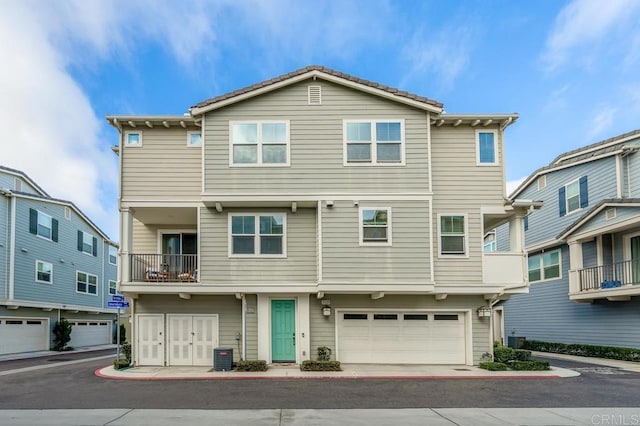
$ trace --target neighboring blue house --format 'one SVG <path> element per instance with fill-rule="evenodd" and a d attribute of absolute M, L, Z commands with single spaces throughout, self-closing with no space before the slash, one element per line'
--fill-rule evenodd
<path fill-rule="evenodd" d="M 523 336 L 530 340 L 640 348 L 640 231 L 640 129 L 560 155 L 547 166 L 537 170 L 522 183 L 511 196 L 512 198 L 542 200 L 545 208 L 531 213 L 525 221 L 525 242 L 527 251 L 530 287 L 529 294 L 516 295 L 497 306 L 494 325 L 496 337 Z M 508 228 L 502 227 L 495 230 L 496 249 L 504 249 L 509 245 Z"/>
<path fill-rule="evenodd" d="M 53 327 L 60 318 L 68 319 L 73 324 L 71 346 L 78 347 L 111 343 L 115 324 L 115 310 L 106 308 L 110 296 L 116 293 L 117 246 L 71 202 L 52 198 L 23 172 L 0 166 L 0 354 L 16 353 L 28 351 L 47 350 L 53 345 Z"/>

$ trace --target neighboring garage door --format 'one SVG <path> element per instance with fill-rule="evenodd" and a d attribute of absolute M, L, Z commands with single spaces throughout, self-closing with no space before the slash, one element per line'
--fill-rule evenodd
<path fill-rule="evenodd" d="M 339 311 L 337 321 L 338 331 L 338 360 L 344 363 L 429 364 L 466 364 L 464 313 L 450 312 L 359 312 Z"/>
<path fill-rule="evenodd" d="M 111 321 L 83 320 L 68 320 L 72 326 L 71 339 L 68 346 L 77 347 L 104 345 L 112 343 L 111 331 L 112 323 Z"/>
<path fill-rule="evenodd" d="M 177 365 L 213 366 L 213 349 L 218 346 L 218 319 L 217 315 L 167 315 L 168 327 L 168 365 L 179 366 Z"/>
<path fill-rule="evenodd" d="M 23 352 L 49 350 L 48 325 L 48 319 L 18 318 L 4 317 L 0 319 L 0 354 L 18 353 Z"/>

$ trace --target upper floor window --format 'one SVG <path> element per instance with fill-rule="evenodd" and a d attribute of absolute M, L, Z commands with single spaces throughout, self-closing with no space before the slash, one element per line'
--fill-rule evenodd
<path fill-rule="evenodd" d="M 95 275 L 79 271 L 77 271 L 77 283 L 76 292 L 83 293 L 95 295 L 97 294 L 97 276 Z"/>
<path fill-rule="evenodd" d="M 467 255 L 467 238 L 466 215 L 462 214 L 460 215 L 438 215 L 439 222 L 440 255 Z"/>
<path fill-rule="evenodd" d="M 187 146 L 192 147 L 201 146 L 202 144 L 202 136 L 201 132 L 188 132 L 187 142 Z"/>
<path fill-rule="evenodd" d="M 261 121 L 257 122 L 230 122 L 230 129 L 231 146 L 230 161 L 230 165 L 239 165 L 248 166 L 252 165 L 271 166 L 284 166 L 289 165 L 289 123 L 285 121 L 281 122 L 271 121 Z"/>
<path fill-rule="evenodd" d="M 229 256 L 271 256 L 282 257 L 286 256 L 286 215 L 282 214 L 261 214 L 257 215 L 241 214 L 230 214 L 230 233 Z"/>
<path fill-rule="evenodd" d="M 571 182 L 560 188 L 559 189 L 559 213 L 560 217 L 586 207 L 588 206 L 588 189 L 587 176 L 582 176 L 582 177 Z"/>
<path fill-rule="evenodd" d="M 489 232 L 484 236 L 483 248 L 483 252 L 493 252 L 497 251 L 496 230 Z"/>
<path fill-rule="evenodd" d="M 58 242 L 58 221 L 51 216 L 35 209 L 30 209 L 29 228 L 30 233 L 55 242 Z"/>
<path fill-rule="evenodd" d="M 109 280 L 109 287 L 108 289 L 109 295 L 115 295 L 117 292 L 117 285 L 116 281 L 112 280 Z"/>
<path fill-rule="evenodd" d="M 344 121 L 344 163 L 349 165 L 364 164 L 393 165 L 404 164 L 404 120 L 384 120 L 376 121 L 362 120 L 352 121 Z"/>
<path fill-rule="evenodd" d="M 78 231 L 77 238 L 77 250 L 89 254 L 93 256 L 97 256 L 97 238 L 92 235 L 82 231 Z"/>
<path fill-rule="evenodd" d="M 359 210 L 360 214 L 360 245 L 391 245 L 391 208 L 388 207 L 380 208 L 361 207 Z"/>
<path fill-rule="evenodd" d="M 38 260 L 36 260 L 36 276 L 35 278 L 36 282 L 45 283 L 49 284 L 52 283 L 52 278 L 53 266 L 51 263 Z"/>
<path fill-rule="evenodd" d="M 561 270 L 560 266 L 561 262 L 561 254 L 559 249 L 551 251 L 528 257 L 528 273 L 530 282 L 549 280 L 556 279 L 561 277 Z"/>
<path fill-rule="evenodd" d="M 496 144 L 497 138 L 497 131 L 484 131 L 476 130 L 477 146 L 477 158 L 478 164 L 485 165 L 494 165 L 498 164 L 497 157 L 497 148 Z"/>
<path fill-rule="evenodd" d="M 125 145 L 128 146 L 142 146 L 142 133 L 140 132 L 125 132 Z"/>
<path fill-rule="evenodd" d="M 109 246 L 109 263 L 113 265 L 117 265 L 117 248 L 112 246 Z"/>

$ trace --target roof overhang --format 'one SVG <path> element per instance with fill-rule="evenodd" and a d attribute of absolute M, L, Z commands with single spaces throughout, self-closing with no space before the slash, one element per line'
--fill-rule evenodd
<path fill-rule="evenodd" d="M 609 201 L 603 202 L 588 212 L 578 219 L 558 236 L 556 240 L 566 241 L 568 242 L 589 239 L 604 233 L 615 232 L 639 226 L 640 224 L 640 215 L 636 215 L 625 220 L 608 223 L 586 232 L 579 232 L 581 228 L 600 215 L 604 210 L 615 207 L 624 208 L 640 208 L 640 199 L 632 202 L 626 201 Z"/>
<path fill-rule="evenodd" d="M 442 114 L 432 119 L 431 124 L 437 127 L 440 127 L 446 124 L 455 127 L 462 125 L 469 125 L 473 127 L 487 127 L 491 125 L 499 125 L 502 130 L 515 122 L 519 118 L 519 114 L 515 113 L 503 114 L 456 114 L 442 113 Z"/>
<path fill-rule="evenodd" d="M 185 129 L 189 127 L 199 127 L 201 124 L 201 119 L 196 119 L 188 114 L 186 115 L 168 115 L 146 116 L 124 115 L 112 115 L 106 116 L 106 119 L 109 124 L 120 131 L 126 128 L 134 129 L 139 128 L 152 128 L 157 127 L 170 128 L 172 127 Z"/>

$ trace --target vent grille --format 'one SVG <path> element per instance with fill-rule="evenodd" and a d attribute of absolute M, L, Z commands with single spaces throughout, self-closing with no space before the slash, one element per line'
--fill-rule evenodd
<path fill-rule="evenodd" d="M 317 85 L 312 85 L 314 86 L 308 86 L 308 101 L 309 105 L 320 105 L 322 102 L 321 90 L 321 86 Z"/>
<path fill-rule="evenodd" d="M 540 190 L 546 187 L 546 175 L 545 175 L 538 177 L 538 190 Z"/>
<path fill-rule="evenodd" d="M 14 181 L 14 190 L 17 191 L 22 191 L 22 182 L 19 178 L 15 178 Z"/>
<path fill-rule="evenodd" d="M 614 219 L 616 216 L 616 208 L 611 208 L 606 210 L 606 218 L 607 220 Z"/>

